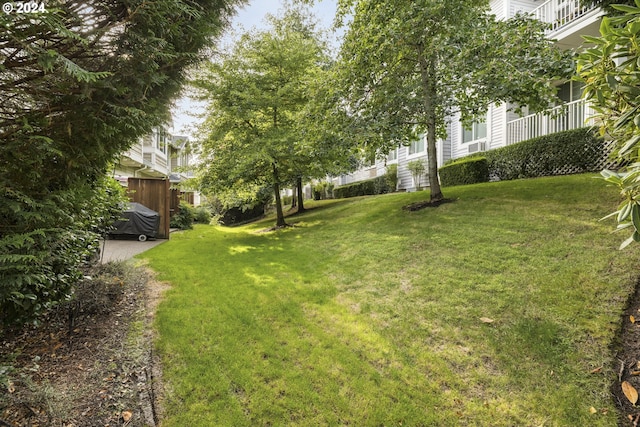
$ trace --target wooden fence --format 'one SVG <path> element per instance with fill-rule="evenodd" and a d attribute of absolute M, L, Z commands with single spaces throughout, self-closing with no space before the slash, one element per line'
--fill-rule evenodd
<path fill-rule="evenodd" d="M 145 178 L 136 178 L 130 177 L 128 180 L 128 191 L 131 201 L 139 203 L 159 213 L 160 215 L 160 222 L 157 237 L 160 238 L 168 239 L 170 232 L 170 212 L 171 208 L 170 191 L 170 181 L 167 179 Z"/>

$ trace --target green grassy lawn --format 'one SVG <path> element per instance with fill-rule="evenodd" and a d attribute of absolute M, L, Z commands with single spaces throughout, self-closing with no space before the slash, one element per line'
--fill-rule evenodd
<path fill-rule="evenodd" d="M 427 197 L 427 193 L 396 194 L 316 203 L 308 213 L 287 219 L 295 227 L 273 232 L 260 232 L 273 224 L 273 219 L 237 228 L 198 225 L 194 230 L 172 235 L 170 241 L 143 254 L 160 278 L 172 284 L 157 312 L 158 346 L 169 391 L 164 426 L 308 426 L 331 425 L 376 426 L 615 426 L 617 417 L 608 389 L 618 374 L 611 347 L 626 302 L 638 276 L 638 248 L 616 251 L 625 236 L 611 233 L 613 221 L 597 222 L 618 204 L 616 190 L 590 175 L 447 187 L 444 195 L 457 201 L 411 213 L 400 208 Z"/>

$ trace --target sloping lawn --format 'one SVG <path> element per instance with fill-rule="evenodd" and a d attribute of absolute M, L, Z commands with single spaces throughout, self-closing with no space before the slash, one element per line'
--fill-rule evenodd
<path fill-rule="evenodd" d="M 199 226 L 191 231 L 172 235 L 171 241 L 143 254 L 162 279 L 172 284 L 157 312 L 158 345 L 169 392 L 163 426 L 310 426 L 333 425 L 372 426 L 615 426 L 617 415 L 608 390 L 618 370 L 610 347 L 638 275 L 638 248 L 616 251 L 625 236 L 611 233 L 613 221 L 597 222 L 617 205 L 616 190 L 590 175 L 447 187 L 444 195 L 457 201 L 410 213 L 401 207 L 428 197 L 426 193 L 398 194 L 317 203 L 308 213 L 287 219 L 295 227 L 273 232 L 260 232 L 273 224 L 272 220 L 237 228 Z"/>

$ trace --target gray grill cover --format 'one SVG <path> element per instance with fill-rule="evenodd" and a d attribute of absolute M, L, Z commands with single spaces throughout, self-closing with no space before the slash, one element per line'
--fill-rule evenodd
<path fill-rule="evenodd" d="M 111 234 L 120 235 L 145 235 L 149 237 L 156 237 L 160 220 L 160 214 L 138 203 L 132 202 L 129 208 L 122 213 L 122 217 L 126 220 L 119 220 L 114 223 L 116 230 L 112 231 Z"/>

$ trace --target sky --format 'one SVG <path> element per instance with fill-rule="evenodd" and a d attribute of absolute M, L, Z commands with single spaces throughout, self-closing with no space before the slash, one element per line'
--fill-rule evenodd
<path fill-rule="evenodd" d="M 264 19 L 267 14 L 276 14 L 283 8 L 283 0 L 251 0 L 247 5 L 239 10 L 232 22 L 230 30 L 238 32 L 247 31 L 253 28 L 264 28 L 265 24 Z M 198 123 L 200 119 L 194 117 L 194 114 L 202 113 L 205 107 L 204 103 L 198 102 L 186 96 L 177 101 L 176 106 L 172 111 L 173 121 L 173 134 L 178 135 L 185 135 L 193 137 L 193 133 L 190 129 L 193 125 Z M 321 26 L 327 29 L 331 28 L 335 14 L 337 0 L 317 0 L 311 10 Z"/>

